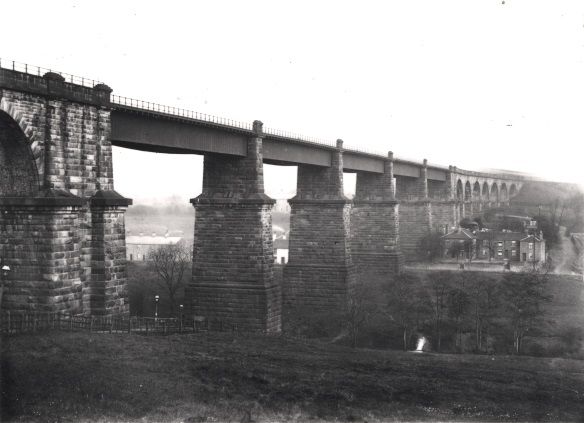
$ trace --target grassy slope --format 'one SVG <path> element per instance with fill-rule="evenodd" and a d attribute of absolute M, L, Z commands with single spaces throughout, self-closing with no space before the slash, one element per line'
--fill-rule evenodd
<path fill-rule="evenodd" d="M 394 351 L 353 350 L 319 343 L 256 335 L 204 334 L 162 337 L 55 333 L 46 335 L 5 338 L 2 346 L 3 414 L 22 421 L 88 420 L 93 421 L 137 420 L 156 421 L 240 421 L 247 411 L 255 421 L 402 421 L 407 419 L 424 420 L 520 420 L 581 421 L 584 417 L 584 362 L 578 360 L 401 353 Z"/>

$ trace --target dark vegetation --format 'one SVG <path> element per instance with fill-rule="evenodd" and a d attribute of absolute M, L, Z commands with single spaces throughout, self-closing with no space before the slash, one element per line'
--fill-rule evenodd
<path fill-rule="evenodd" d="M 191 335 L 152 336 L 73 333 L 49 333 L 41 335 L 21 335 L 4 339 L 2 343 L 2 420 L 35 422 L 96 421 L 102 422 L 131 421 L 179 422 L 352 421 L 382 422 L 397 421 L 582 421 L 584 414 L 584 361 L 574 360 L 508 356 L 421 354 L 396 351 L 358 350 L 317 341 L 306 341 L 278 336 L 266 336 L 247 334 L 203 333 Z"/>
<path fill-rule="evenodd" d="M 159 317 L 177 317 L 178 310 L 177 305 L 184 304 L 184 288 L 186 283 L 191 277 L 191 262 L 183 269 L 183 273 L 180 279 L 173 277 L 172 282 L 166 281 L 158 276 L 155 271 L 153 263 L 149 262 L 128 262 L 128 293 L 130 304 L 130 311 L 131 315 L 143 317 L 153 317 L 155 313 L 155 295 L 159 295 L 158 314 Z M 173 291 L 173 298 L 171 298 L 170 292 L 171 288 Z M 170 282 L 170 289 L 167 283 Z"/>
<path fill-rule="evenodd" d="M 350 315 L 315 314 L 306 309 L 289 317 L 289 332 L 302 336 L 326 338 L 350 346 L 414 350 L 419 337 L 429 340 L 429 350 L 453 353 L 510 354 L 584 358 L 584 336 L 583 285 L 580 277 L 533 273 L 504 273 L 461 271 L 411 271 L 389 282 L 373 277 L 360 281 L 360 290 L 366 293 L 360 301 L 361 310 Z M 355 336 L 353 315 L 363 316 Z"/>

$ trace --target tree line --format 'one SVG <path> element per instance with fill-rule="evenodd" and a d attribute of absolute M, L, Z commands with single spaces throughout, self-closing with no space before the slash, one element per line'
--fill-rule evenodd
<path fill-rule="evenodd" d="M 358 285 L 346 315 L 346 326 L 352 346 L 357 346 L 360 338 L 367 336 L 391 336 L 391 345 L 407 350 L 415 349 L 417 342 L 422 336 L 431 342 L 430 350 L 441 352 L 509 353 L 524 354 L 526 338 L 535 339 L 548 336 L 553 320 L 547 309 L 553 298 L 549 292 L 547 275 L 538 272 L 508 273 L 495 280 L 482 272 L 440 271 L 424 273 L 406 272 L 375 288 L 362 283 Z"/>

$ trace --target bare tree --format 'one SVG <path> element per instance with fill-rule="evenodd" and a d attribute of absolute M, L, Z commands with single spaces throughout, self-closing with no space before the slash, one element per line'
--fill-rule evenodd
<path fill-rule="evenodd" d="M 483 351 L 483 339 L 488 339 L 489 331 L 492 319 L 495 317 L 495 313 L 498 306 L 498 292 L 497 285 L 487 280 L 486 278 L 468 273 L 471 277 L 470 292 L 473 316 L 473 320 L 475 333 L 475 351 Z"/>
<path fill-rule="evenodd" d="M 170 303 L 170 313 L 174 314 L 176 302 L 176 295 L 180 288 L 184 287 L 184 276 L 185 272 L 191 264 L 192 260 L 192 249 L 182 242 L 172 245 L 163 245 L 150 250 L 148 254 L 148 258 L 158 277 L 158 284 L 168 292 Z"/>
<path fill-rule="evenodd" d="M 377 312 L 377 305 L 370 296 L 370 294 L 363 283 L 358 283 L 355 287 L 354 293 L 348 297 L 348 305 L 345 311 L 344 319 L 348 333 L 350 337 L 352 347 L 356 349 L 358 335 L 360 331 L 371 319 Z"/>
<path fill-rule="evenodd" d="M 454 319 L 456 328 L 455 343 L 460 353 L 463 351 L 462 340 L 464 319 L 470 304 L 469 296 L 465 288 L 465 278 L 458 275 L 456 285 L 449 290 L 448 295 L 448 310 L 450 317 Z"/>
<path fill-rule="evenodd" d="M 442 326 L 445 310 L 446 312 L 448 294 L 450 289 L 446 275 L 438 274 L 436 275 L 431 275 L 429 294 L 432 305 L 434 321 L 437 351 L 441 350 Z"/>
<path fill-rule="evenodd" d="M 552 298 L 546 291 L 546 286 L 547 278 L 543 275 L 535 273 L 527 273 L 507 274 L 504 279 L 503 292 L 503 298 L 505 302 L 506 314 L 513 332 L 514 350 L 516 354 L 522 354 L 522 344 L 525 337 L 529 334 L 535 335 L 541 330 L 545 323 L 545 309 L 544 304 L 550 302 Z"/>
<path fill-rule="evenodd" d="M 404 273 L 396 276 L 389 286 L 388 299 L 388 311 L 391 319 L 397 322 L 401 328 L 403 347 L 405 352 L 408 348 L 410 339 L 412 335 L 418 328 L 420 321 L 420 315 L 427 311 L 425 310 L 427 296 L 420 288 L 420 279 L 416 275 L 409 273 Z"/>

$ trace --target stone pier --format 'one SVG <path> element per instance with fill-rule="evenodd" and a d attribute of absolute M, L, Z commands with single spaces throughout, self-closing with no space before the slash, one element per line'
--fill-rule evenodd
<path fill-rule="evenodd" d="M 254 136 L 248 139 L 247 156 L 242 158 L 216 154 L 206 154 L 204 160 L 203 193 L 191 201 L 197 211 L 194 238 L 193 277 L 186 291 L 188 308 L 196 316 L 203 316 L 211 321 L 220 321 L 225 325 L 234 325 L 240 330 L 268 332 L 277 332 L 281 330 L 281 287 L 274 282 L 273 269 L 273 250 L 271 209 L 275 202 L 264 193 L 262 158 L 262 124 L 257 120 L 254 124 Z"/>
<path fill-rule="evenodd" d="M 393 154 L 390 152 L 385 163 L 383 174 L 357 172 L 356 192 L 353 202 L 351 218 L 351 254 L 358 277 L 364 278 L 368 275 L 389 277 L 402 272 L 404 259 L 399 247 L 399 237 L 398 202 L 395 197 L 395 181 L 393 175 Z"/>
<path fill-rule="evenodd" d="M 297 307 L 305 307 L 312 311 L 343 310 L 346 306 L 355 286 L 355 275 L 351 256 L 350 233 L 351 201 L 343 195 L 343 175 L 342 140 L 337 140 L 337 149 L 332 156 L 332 162 L 330 167 L 303 165 L 298 166 L 297 195 L 289 201 L 291 208 L 289 252 L 289 261 L 284 270 L 283 307 L 293 309 Z"/>
<path fill-rule="evenodd" d="M 422 254 L 419 250 L 421 240 L 432 231 L 432 205 L 428 193 L 427 160 L 424 159 L 423 165 L 420 169 L 419 177 L 407 185 L 401 188 L 398 183 L 397 189 L 406 200 L 400 201 L 399 212 L 400 243 L 402 251 L 408 261 L 415 260 Z"/>

